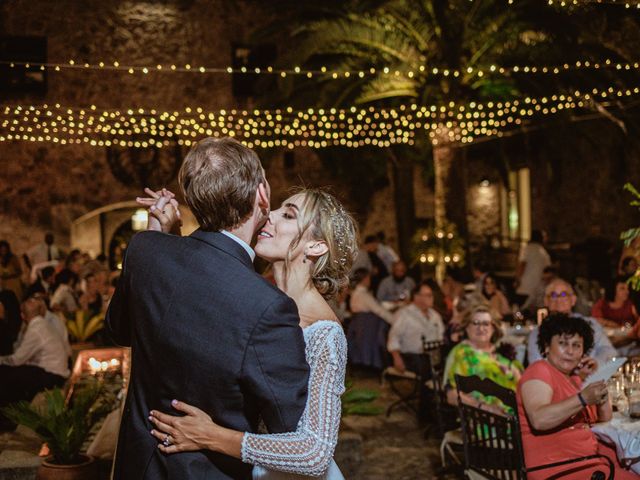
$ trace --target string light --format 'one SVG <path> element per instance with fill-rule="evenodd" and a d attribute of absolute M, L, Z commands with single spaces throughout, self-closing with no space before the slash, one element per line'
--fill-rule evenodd
<path fill-rule="evenodd" d="M 547 4 L 550 6 L 571 7 L 575 7 L 597 5 L 610 5 L 623 6 L 628 9 L 633 8 L 640 8 L 640 2 L 632 2 L 621 0 L 551 0 L 547 0 Z M 513 3 L 512 0 L 508 0 L 510 4 Z"/>
<path fill-rule="evenodd" d="M 158 64 L 154 66 L 124 65 L 117 61 L 110 63 L 101 62 L 94 64 L 70 60 L 66 63 L 46 63 L 11 61 L 0 61 L 0 65 L 6 65 L 14 69 L 21 68 L 60 71 L 65 69 L 125 72 L 129 74 L 146 75 L 154 72 L 166 73 L 219 74 L 272 75 L 284 77 L 291 75 L 308 77 L 324 77 L 337 80 L 356 76 L 360 78 L 367 76 L 398 76 L 403 75 L 413 79 L 418 76 L 467 77 L 482 77 L 486 75 L 556 75 L 575 70 L 591 70 L 610 69 L 630 71 L 640 70 L 640 62 L 617 62 L 610 59 L 600 61 L 582 60 L 552 65 L 518 65 L 508 66 L 492 65 L 481 67 L 470 67 L 460 70 L 451 70 L 440 67 L 429 67 L 422 65 L 415 69 L 393 70 L 389 68 L 371 68 L 367 70 L 336 70 L 325 67 L 309 70 L 297 66 L 291 69 L 278 69 L 273 67 L 259 68 L 208 67 L 204 66 L 194 67 L 189 64 L 183 66 Z"/>
<path fill-rule="evenodd" d="M 188 107 L 180 111 L 158 111 L 154 109 L 133 108 L 117 110 L 111 109 L 99 109 L 94 105 L 84 108 L 55 105 L 6 106 L 0 110 L 0 141 L 18 140 L 45 141 L 63 144 L 87 143 L 96 146 L 116 145 L 141 148 L 170 146 L 175 142 L 188 146 L 203 136 L 232 136 L 252 147 L 287 147 L 306 146 L 317 148 L 340 146 L 355 148 L 367 145 L 385 147 L 395 144 L 414 144 L 416 137 L 427 134 L 434 146 L 448 142 L 470 143 L 479 137 L 501 136 L 507 128 L 518 127 L 534 117 L 553 115 L 565 111 L 591 107 L 595 101 L 618 100 L 640 94 L 640 87 L 618 89 L 610 87 L 539 97 L 527 97 L 510 101 L 422 106 L 414 105 L 403 105 L 396 108 L 375 108 L 317 109 L 295 110 L 291 108 L 271 110 L 222 110 L 210 113 L 199 107 Z"/>

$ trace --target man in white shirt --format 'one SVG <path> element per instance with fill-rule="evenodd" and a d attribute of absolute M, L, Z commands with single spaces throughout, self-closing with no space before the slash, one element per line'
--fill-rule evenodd
<path fill-rule="evenodd" d="M 542 279 L 542 274 L 545 267 L 551 265 L 551 260 L 549 255 L 543 245 L 545 242 L 546 234 L 544 231 L 534 230 L 531 235 L 531 240 L 521 252 L 519 258 L 519 262 L 516 274 L 516 292 L 519 297 L 519 305 L 524 304 L 528 297 L 534 294 L 537 286 Z"/>
<path fill-rule="evenodd" d="M 33 246 L 28 250 L 27 255 L 32 266 L 45 262 L 49 262 L 59 260 L 61 256 L 59 247 L 54 244 L 54 238 L 53 233 L 47 232 L 44 238 L 44 242 Z"/>
<path fill-rule="evenodd" d="M 46 307 L 43 301 L 37 298 L 28 298 L 22 305 L 22 316 L 26 326 L 26 330 L 12 355 L 0 356 L 0 407 L 21 400 L 31 400 L 39 391 L 63 385 L 70 373 L 68 366 L 68 351 L 59 333 L 50 320 L 45 318 Z M 0 430 L 12 429 L 13 425 L 0 415 Z"/>
<path fill-rule="evenodd" d="M 419 374 L 424 374 L 423 340 L 428 341 L 441 341 L 444 336 L 445 328 L 440 314 L 433 309 L 434 298 L 432 289 L 428 284 L 423 282 L 414 289 L 412 303 L 399 309 L 394 316 L 394 322 L 389 333 L 387 348 L 393 358 L 394 367 L 401 372 L 409 370 Z"/>

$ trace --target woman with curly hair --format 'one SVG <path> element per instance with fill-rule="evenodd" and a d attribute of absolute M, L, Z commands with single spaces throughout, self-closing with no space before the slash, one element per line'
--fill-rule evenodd
<path fill-rule="evenodd" d="M 637 478 L 635 474 L 619 467 L 614 450 L 600 443 L 590 429 L 592 423 L 611 419 L 612 409 L 605 381 L 594 382 L 583 388 L 583 378 L 596 368 L 596 361 L 586 356 L 594 344 L 593 328 L 582 318 L 554 312 L 541 323 L 537 344 L 543 358 L 530 365 L 524 373 L 517 388 L 517 399 L 525 459 L 528 468 L 596 454 L 601 454 L 611 458 L 616 466 L 615 480 Z M 588 479 L 595 473 L 609 471 L 606 459 L 597 458 L 529 473 L 527 478 L 534 480 L 553 478 L 561 472 L 571 471 L 563 479 Z"/>

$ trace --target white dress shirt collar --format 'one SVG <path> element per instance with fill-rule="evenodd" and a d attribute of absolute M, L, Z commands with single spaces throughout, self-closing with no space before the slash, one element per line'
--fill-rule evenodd
<path fill-rule="evenodd" d="M 243 240 L 237 236 L 226 230 L 221 230 L 221 233 L 225 235 L 230 238 L 236 242 L 247 252 L 250 257 L 252 262 L 255 260 L 255 255 L 256 257 L 255 251 Z"/>

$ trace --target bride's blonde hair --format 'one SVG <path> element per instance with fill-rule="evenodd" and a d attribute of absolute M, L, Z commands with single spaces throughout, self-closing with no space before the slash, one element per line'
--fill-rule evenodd
<path fill-rule="evenodd" d="M 315 188 L 303 188 L 293 192 L 302 198 L 297 219 L 298 223 L 298 233 L 291 243 L 285 261 L 285 278 L 291 261 L 293 252 L 302 240 L 308 230 L 310 240 L 324 241 L 327 246 L 327 252 L 317 258 L 310 272 L 310 280 L 325 299 L 334 298 L 348 283 L 348 276 L 358 250 L 358 229 L 353 218 L 333 195 L 321 189 Z"/>

